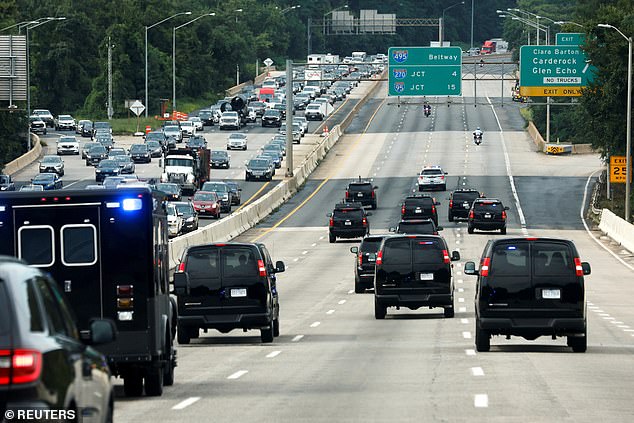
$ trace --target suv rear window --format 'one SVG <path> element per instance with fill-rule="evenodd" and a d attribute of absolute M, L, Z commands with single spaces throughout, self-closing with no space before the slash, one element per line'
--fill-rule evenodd
<path fill-rule="evenodd" d="M 257 261 L 253 252 L 253 249 L 246 247 L 237 247 L 227 247 L 223 248 L 222 257 L 223 255 L 223 276 L 229 278 L 252 278 L 258 275 L 258 270 Z"/>
<path fill-rule="evenodd" d="M 538 242 L 533 245 L 535 276 L 571 275 L 575 273 L 574 261 L 569 246 L 559 243 L 552 243 Z"/>
<path fill-rule="evenodd" d="M 501 212 L 503 209 L 502 203 L 498 202 L 476 202 L 474 205 L 474 209 L 478 211 L 497 212 Z"/>
<path fill-rule="evenodd" d="M 410 240 L 407 238 L 391 240 L 385 243 L 383 254 L 383 263 L 391 265 L 397 265 L 410 264 L 411 260 Z"/>
<path fill-rule="evenodd" d="M 427 234 L 431 234 L 436 231 L 435 226 L 432 221 L 418 222 L 404 221 L 399 224 L 398 229 L 398 233 L 412 233 Z"/>
<path fill-rule="evenodd" d="M 499 244 L 494 247 L 491 262 L 491 275 L 508 276 L 528 276 L 529 272 L 528 257 L 528 252 L 529 244 L 525 243 L 520 243 L 516 244 Z"/>
<path fill-rule="evenodd" d="M 416 264 L 438 263 L 442 263 L 444 258 L 442 252 L 444 246 L 437 240 L 431 240 L 415 239 L 412 243 L 413 262 Z"/>
<path fill-rule="evenodd" d="M 347 189 L 351 192 L 371 192 L 373 189 L 371 184 L 369 183 L 353 183 L 355 184 L 350 184 Z"/>
<path fill-rule="evenodd" d="M 374 238 L 370 237 L 368 238 L 364 238 L 360 246 L 359 250 L 363 252 L 374 253 L 376 253 L 378 250 L 382 241 L 382 238 Z"/>
<path fill-rule="evenodd" d="M 455 192 L 452 197 L 454 202 L 462 202 L 467 201 L 471 202 L 476 199 L 479 198 L 479 193 L 475 192 Z"/>
<path fill-rule="evenodd" d="M 406 207 L 427 206 L 431 206 L 432 204 L 432 198 L 428 197 L 417 197 L 413 198 L 406 198 L 404 202 L 404 203 Z"/>
<path fill-rule="evenodd" d="M 442 175 L 442 171 L 439 169 L 423 169 L 422 173 L 420 174 L 427 176 L 431 176 Z"/>
<path fill-rule="evenodd" d="M 199 249 L 191 251 L 187 254 L 186 270 L 191 279 L 214 279 L 219 278 L 219 251 L 216 247 L 209 249 Z"/>
<path fill-rule="evenodd" d="M 333 217 L 339 219 L 354 219 L 359 220 L 363 218 L 363 213 L 361 210 L 357 209 L 341 209 L 339 210 L 335 210 L 333 214 Z"/>

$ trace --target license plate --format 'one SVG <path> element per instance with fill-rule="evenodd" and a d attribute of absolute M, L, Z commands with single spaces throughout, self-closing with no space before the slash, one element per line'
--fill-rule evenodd
<path fill-rule="evenodd" d="M 435 279 L 433 273 L 421 273 L 420 276 L 420 280 L 423 281 L 427 281 Z"/>
<path fill-rule="evenodd" d="M 560 299 L 560 290 L 558 289 L 542 289 L 542 298 L 545 299 Z"/>
<path fill-rule="evenodd" d="M 247 295 L 247 290 L 245 289 L 231 289 L 231 297 L 246 297 Z"/>
<path fill-rule="evenodd" d="M 416 208 L 415 213 L 422 213 L 422 210 L 418 209 L 417 210 Z"/>
<path fill-rule="evenodd" d="M 470 208 L 470 204 L 468 203 L 463 203 L 463 207 L 466 209 L 469 209 Z"/>
<path fill-rule="evenodd" d="M 364 194 L 360 192 L 361 193 L 357 193 L 357 197 L 363 197 Z"/>
<path fill-rule="evenodd" d="M 487 218 L 491 218 L 491 214 L 489 213 L 485 213 L 484 217 Z"/>
<path fill-rule="evenodd" d="M 353 223 L 349 221 L 345 221 L 347 222 L 344 222 L 344 225 L 348 226 L 352 224 Z"/>

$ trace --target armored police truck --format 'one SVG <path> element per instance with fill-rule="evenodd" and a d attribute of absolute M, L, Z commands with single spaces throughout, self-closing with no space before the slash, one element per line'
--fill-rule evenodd
<path fill-rule="evenodd" d="M 80 330 L 86 334 L 92 319 L 111 319 L 116 323 L 118 335 L 116 340 L 98 348 L 107 356 L 113 374 L 124 378 L 124 391 L 127 396 L 141 396 L 144 389 L 148 396 L 161 396 L 164 385 L 173 385 L 176 354 L 173 343 L 176 328 L 177 310 L 169 294 L 168 267 L 168 238 L 166 214 L 162 194 L 145 187 L 118 189 L 0 193 L 0 254 L 13 255 L 51 274 L 64 291 L 73 306 Z"/>

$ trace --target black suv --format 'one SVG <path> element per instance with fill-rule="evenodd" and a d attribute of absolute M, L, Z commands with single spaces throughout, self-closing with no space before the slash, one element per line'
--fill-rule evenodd
<path fill-rule="evenodd" d="M 335 208 L 332 213 L 328 213 L 329 221 L 329 242 L 332 243 L 336 242 L 336 238 L 354 238 L 363 237 L 369 234 L 370 226 L 367 218 L 372 213 L 366 213 L 361 203 L 344 203 L 335 204 Z"/>
<path fill-rule="evenodd" d="M 223 167 L 229 169 L 230 167 L 230 155 L 226 151 L 222 150 L 211 150 L 211 156 L 210 163 L 212 168 L 219 168 Z"/>
<path fill-rule="evenodd" d="M 79 333 L 70 306 L 55 282 L 45 273 L 13 257 L 0 256 L 0 410 L 3 420 L 7 409 L 16 412 L 30 409 L 51 410 L 69 414 L 58 414 L 61 420 L 82 421 L 81 410 L 90 410 L 91 420 L 111 422 L 114 404 L 114 392 L 106 357 L 88 345 L 107 344 L 115 339 L 116 331 L 113 321 L 94 320 L 86 332 Z"/>
<path fill-rule="evenodd" d="M 437 226 L 432 219 L 426 218 L 428 219 L 413 219 L 401 220 L 396 228 L 390 228 L 390 232 L 395 232 L 399 234 L 421 234 L 438 235 L 438 232 L 443 230 L 443 227 Z"/>
<path fill-rule="evenodd" d="M 459 189 L 452 192 L 448 198 L 449 202 L 448 207 L 448 219 L 451 223 L 456 219 L 467 219 L 471 208 L 471 206 L 476 199 L 483 197 L 481 193 L 474 189 Z"/>
<path fill-rule="evenodd" d="M 364 206 L 369 206 L 373 209 L 377 209 L 377 198 L 375 190 L 378 189 L 378 186 L 373 186 L 372 181 L 366 180 L 362 180 L 359 176 L 359 179 L 349 183 L 346 189 L 345 196 L 345 202 L 356 202 L 360 203 Z"/>
<path fill-rule="evenodd" d="M 375 270 L 376 254 L 382 241 L 387 235 L 369 235 L 364 237 L 361 243 L 358 247 L 355 246 L 350 248 L 350 252 L 356 255 L 355 264 L 355 293 L 363 293 L 365 290 L 373 287 L 374 275 Z"/>
<path fill-rule="evenodd" d="M 449 250 L 443 237 L 431 235 L 396 235 L 384 238 L 377 254 L 374 284 L 375 319 L 385 319 L 387 307 L 406 307 L 413 310 L 423 307 L 443 307 L 445 317 L 454 317 L 454 286 L 451 261 L 460 260 L 460 254 L 456 250 L 449 256 Z"/>
<path fill-rule="evenodd" d="M 474 201 L 469 212 L 468 219 L 468 233 L 473 234 L 475 229 L 488 231 L 495 230 L 500 230 L 501 234 L 506 234 L 506 225 L 507 215 L 506 211 L 509 210 L 509 207 L 505 207 L 499 199 L 491 198 L 479 198 Z"/>
<path fill-rule="evenodd" d="M 578 252 L 572 241 L 552 238 L 507 238 L 488 241 L 481 256 L 480 267 L 477 271 L 474 262 L 465 263 L 464 274 L 478 276 L 475 301 L 476 327 L 475 343 L 478 351 L 489 351 L 491 335 L 520 336 L 532 341 L 540 336 L 566 336 L 568 345 L 576 352 L 585 352 L 587 347 L 587 325 L 584 276 L 591 273 L 590 265 L 580 260 Z"/>
<path fill-rule="evenodd" d="M 270 126 L 277 127 L 281 127 L 282 123 L 282 117 L 281 113 L 277 110 L 273 109 L 267 109 L 262 116 L 261 123 L 262 127 L 266 127 Z"/>
<path fill-rule="evenodd" d="M 261 342 L 272 342 L 274 337 L 279 336 L 279 301 L 276 286 L 276 274 L 285 271 L 284 263 L 279 261 L 274 264 L 264 244 L 256 243 L 221 243 L 191 246 L 183 252 L 181 262 L 174 276 L 174 284 L 178 302 L 178 328 L 177 335 L 179 344 L 188 344 L 190 339 L 199 337 L 199 329 L 217 329 L 224 334 L 234 329 L 261 329 Z"/>
<path fill-rule="evenodd" d="M 415 195 L 410 195 L 405 198 L 401 206 L 401 220 L 428 218 L 432 219 L 437 226 L 438 224 L 438 216 L 436 206 L 440 205 L 440 202 L 428 195 L 422 194 L 413 194 Z"/>
<path fill-rule="evenodd" d="M 151 163 L 151 152 L 149 149 L 147 144 L 133 144 L 129 150 L 129 154 L 134 163 L 142 162 L 145 163 Z"/>

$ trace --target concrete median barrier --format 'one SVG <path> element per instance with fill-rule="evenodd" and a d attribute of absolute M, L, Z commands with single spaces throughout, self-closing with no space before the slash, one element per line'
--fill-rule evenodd
<path fill-rule="evenodd" d="M 33 147 L 30 151 L 8 163 L 4 166 L 3 173 L 12 176 L 19 171 L 26 167 L 39 158 L 42 151 L 42 147 L 41 145 L 39 136 L 31 133 L 31 139 Z"/>
<path fill-rule="evenodd" d="M 599 229 L 615 241 L 634 254 L 634 226 L 607 209 L 603 209 L 599 226 Z"/>

